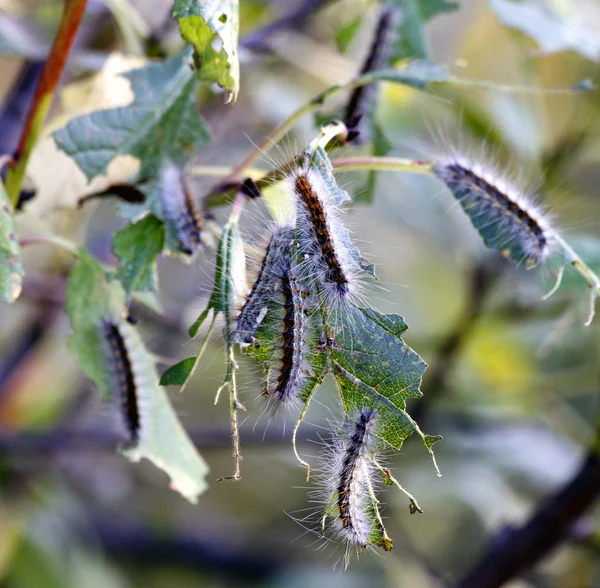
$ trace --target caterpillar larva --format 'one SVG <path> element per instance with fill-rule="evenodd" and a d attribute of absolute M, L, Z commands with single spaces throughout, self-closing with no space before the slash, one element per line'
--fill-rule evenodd
<path fill-rule="evenodd" d="M 534 267 L 548 258 L 555 244 L 555 238 L 549 222 L 539 207 L 534 205 L 531 197 L 479 164 L 473 165 L 460 157 L 452 157 L 448 161 L 435 164 L 432 169 L 435 175 L 445 183 L 470 218 L 473 225 L 479 232 L 487 246 L 498 250 L 506 257 L 517 263 L 524 263 L 529 269 Z"/>
<path fill-rule="evenodd" d="M 307 323 L 309 319 L 306 306 L 306 292 L 302 290 L 300 282 L 295 274 L 294 268 L 290 267 L 287 273 L 281 278 L 281 286 L 284 314 L 280 336 L 280 364 L 277 370 L 271 370 L 270 375 L 271 381 L 267 383 L 266 395 L 278 404 L 289 405 L 299 398 L 305 378 L 307 365 L 305 365 L 307 356 L 306 343 Z"/>
<path fill-rule="evenodd" d="M 365 74 L 384 68 L 390 57 L 396 36 L 396 29 L 400 19 L 397 10 L 391 6 L 382 6 L 370 49 L 359 74 Z M 372 83 L 357 87 L 351 94 L 345 110 L 343 120 L 349 132 L 347 141 L 359 144 L 367 140 L 367 126 L 363 123 L 369 119 L 373 112 L 377 96 L 377 83 Z"/>
<path fill-rule="evenodd" d="M 139 440 L 141 425 L 141 418 L 134 374 L 125 341 L 117 325 L 109 321 L 104 321 L 101 325 L 102 338 L 106 346 L 106 357 L 115 397 L 119 403 L 123 422 L 131 444 L 135 445 Z"/>
<path fill-rule="evenodd" d="M 370 514 L 371 502 L 369 487 L 372 483 L 373 469 L 370 456 L 374 451 L 374 439 L 373 430 L 376 424 L 377 411 L 367 408 L 362 408 L 354 421 L 346 424 L 345 429 L 333 451 L 337 451 L 339 455 L 333 457 L 336 468 L 334 472 L 337 495 L 337 508 L 338 516 L 335 524 L 337 533 L 344 541 L 353 546 L 364 547 L 368 545 L 373 523 L 372 515 Z"/>
<path fill-rule="evenodd" d="M 272 234 L 269 240 L 256 278 L 237 318 L 234 330 L 231 335 L 231 341 L 243 346 L 255 343 L 255 335 L 257 330 L 267 313 L 269 303 L 277 296 L 280 280 L 289 272 L 290 256 L 290 245 L 293 238 L 293 229 L 289 227 L 278 227 Z"/>
<path fill-rule="evenodd" d="M 364 271 L 358 252 L 351 242 L 348 231 L 339 218 L 341 214 L 339 199 L 332 189 L 317 172 L 309 168 L 299 167 L 288 177 L 292 190 L 296 198 L 298 241 L 300 252 L 302 258 L 298 266 L 299 274 L 312 290 L 322 292 L 329 307 L 336 311 L 343 303 L 354 302 L 360 297 L 361 291 L 360 275 Z"/>
<path fill-rule="evenodd" d="M 195 203 L 185 183 L 182 169 L 173 162 L 166 160 L 161 167 L 160 176 L 161 197 L 165 218 L 173 226 L 175 235 L 183 253 L 191 256 L 202 242 L 201 236 L 202 222 Z"/>

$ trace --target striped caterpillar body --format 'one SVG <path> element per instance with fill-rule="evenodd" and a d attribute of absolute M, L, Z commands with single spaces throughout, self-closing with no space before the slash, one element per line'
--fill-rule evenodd
<path fill-rule="evenodd" d="M 289 227 L 280 227 L 275 230 L 269 240 L 256 278 L 238 316 L 235 327 L 231 335 L 232 342 L 242 345 L 254 344 L 256 332 L 267 312 L 269 303 L 276 297 L 279 290 L 281 279 L 289 272 L 290 258 L 290 248 L 293 237 L 293 229 Z"/>
<path fill-rule="evenodd" d="M 369 514 L 369 487 L 372 474 L 371 469 L 370 455 L 373 451 L 373 429 L 376 423 L 377 412 L 368 408 L 364 408 L 359 411 L 357 419 L 346 425 L 344 434 L 345 438 L 341 440 L 339 462 L 336 473 L 337 507 L 338 515 L 337 526 L 340 537 L 349 544 L 363 547 L 368 545 L 372 527 L 372 520 Z"/>
<path fill-rule="evenodd" d="M 160 177 L 161 196 L 164 215 L 174 228 L 175 235 L 183 253 L 190 255 L 194 254 L 202 242 L 201 236 L 202 222 L 196 206 L 186 185 L 181 168 L 167 159 L 161 168 Z"/>
<path fill-rule="evenodd" d="M 391 54 L 396 36 L 396 29 L 400 19 L 397 10 L 391 6 L 382 6 L 370 49 L 359 74 L 365 74 L 382 69 L 386 66 Z M 349 131 L 348 140 L 360 145 L 368 139 L 366 135 L 367 127 L 364 123 L 372 114 L 377 97 L 377 83 L 361 85 L 352 92 L 346 107 L 343 119 Z"/>
<path fill-rule="evenodd" d="M 300 168 L 289 177 L 291 187 L 296 199 L 298 238 L 300 252 L 303 258 L 299 266 L 299 273 L 306 282 L 325 295 L 326 304 L 335 309 L 342 303 L 352 302 L 361 292 L 359 276 L 363 270 L 357 251 L 350 242 L 349 233 L 340 220 L 339 200 L 318 173 L 309 169 Z"/>
<path fill-rule="evenodd" d="M 106 355 L 109 372 L 112 380 L 113 396 L 119 400 L 124 425 L 129 436 L 131 445 L 135 445 L 139 441 L 141 425 L 141 418 L 133 369 L 125 341 L 117 325 L 109 321 L 104 321 L 101 326 L 102 337 L 106 347 Z"/>
<path fill-rule="evenodd" d="M 265 394 L 276 403 L 275 406 L 280 404 L 289 405 L 299 398 L 305 379 L 306 367 L 306 335 L 308 318 L 306 300 L 306 294 L 303 290 L 294 270 L 291 266 L 281 280 L 281 286 L 284 314 L 282 324 L 280 351 L 280 364 L 278 370 L 272 370 Z"/>
<path fill-rule="evenodd" d="M 538 209 L 531 205 L 530 200 L 516 189 L 509 187 L 479 166 L 471 166 L 454 158 L 447 162 L 434 165 L 432 169 L 435 175 L 445 183 L 470 218 L 473 225 L 479 232 L 487 246 L 498 250 L 506 257 L 517 263 L 524 263 L 529 269 L 548 259 L 553 247 L 553 233 L 548 222 L 542 215 Z"/>

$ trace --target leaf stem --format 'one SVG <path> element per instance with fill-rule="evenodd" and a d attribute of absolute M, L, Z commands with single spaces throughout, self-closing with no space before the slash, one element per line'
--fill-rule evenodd
<path fill-rule="evenodd" d="M 216 400 L 217 402 L 221 390 L 225 387 L 229 388 L 232 441 L 233 451 L 232 455 L 235 464 L 233 475 L 219 478 L 219 482 L 227 480 L 239 481 L 241 478 L 241 464 L 242 456 L 240 450 L 239 425 L 237 411 L 246 409 L 239 401 L 237 393 L 237 386 L 235 374 L 237 367 L 234 356 L 234 346 L 228 342 L 227 349 L 227 369 L 224 381 L 217 394 Z"/>
<path fill-rule="evenodd" d="M 357 157 L 335 159 L 331 161 L 335 171 L 359 171 L 363 170 L 416 173 L 430 176 L 433 163 L 429 162 L 404 158 L 369 156 L 359 156 Z M 232 184 L 226 179 L 204 198 L 204 208 L 212 208 L 224 205 L 231 201 L 238 188 L 237 184 Z M 253 168 L 247 174 L 254 179 L 259 190 L 281 180 L 285 175 L 285 170 L 289 169 L 294 159 L 279 168 L 266 172 Z M 191 173 L 195 175 L 214 175 L 228 178 L 232 177 L 233 172 L 231 168 L 224 166 L 220 167 L 201 166 L 192 168 Z"/>
<path fill-rule="evenodd" d="M 306 482 L 308 483 L 310 480 L 310 474 L 311 468 L 310 464 L 302 459 L 299 454 L 297 450 L 297 433 L 299 428 L 303 421 L 306 414 L 312 397 L 312 392 L 308 398 L 307 398 L 301 413 L 299 417 L 294 426 L 292 437 L 292 447 L 295 455 L 297 459 L 302 465 L 306 467 Z"/>
<path fill-rule="evenodd" d="M 565 240 L 558 234 L 554 233 L 553 238 L 561 246 L 565 261 L 571 265 L 586 281 L 590 287 L 590 294 L 588 315 L 584 326 L 589 326 L 594 318 L 595 310 L 595 304 L 597 299 L 600 294 L 600 279 L 586 263 L 581 258 Z M 553 291 L 557 288 L 555 287 Z"/>
<path fill-rule="evenodd" d="M 51 244 L 69 252 L 79 258 L 79 247 L 73 242 L 59 236 L 51 235 L 38 235 L 36 236 L 27 236 L 20 238 L 20 244 L 22 248 L 33 245 L 44 244 Z"/>
<path fill-rule="evenodd" d="M 265 154 L 285 136 L 302 116 L 323 105 L 326 100 L 344 90 L 351 90 L 378 81 L 385 81 L 407 85 L 417 89 L 426 89 L 429 83 L 456 84 L 504 92 L 515 93 L 565 94 L 578 92 L 588 88 L 582 87 L 554 88 L 547 89 L 524 86 L 513 86 L 478 80 L 463 79 L 449 74 L 443 79 L 422 79 L 418 85 L 415 79 L 411 85 L 408 78 L 401 78 L 402 69 L 386 69 L 361 75 L 345 84 L 333 86 L 328 88 L 300 107 L 268 134 L 232 171 L 225 181 L 234 182 L 261 156 Z"/>
<path fill-rule="evenodd" d="M 14 159 L 14 166 L 9 169 L 6 181 L 6 187 L 8 195 L 13 207 L 18 203 L 20 191 L 31 152 L 40 134 L 45 119 L 51 104 L 55 89 L 59 81 L 87 4 L 87 0 L 66 0 L 60 24 L 33 99 Z"/>
<path fill-rule="evenodd" d="M 412 494 L 407 491 L 396 479 L 387 468 L 385 468 L 373 457 L 371 459 L 373 464 L 381 471 L 384 476 L 384 480 L 388 480 L 395 485 L 409 498 L 410 504 L 410 509 L 412 515 L 416 512 L 423 513 L 423 511 Z"/>
<path fill-rule="evenodd" d="M 380 503 L 376 496 L 371 482 L 370 477 L 367 476 L 366 480 L 367 484 L 368 492 L 371 499 L 373 508 L 377 522 L 380 528 L 382 535 L 382 546 L 385 551 L 391 551 L 393 544 L 393 540 L 387 535 L 387 531 L 384 525 L 379 509 L 379 505 Z"/>
<path fill-rule="evenodd" d="M 431 175 L 432 166 L 431 162 L 391 157 L 363 156 L 337 159 L 332 160 L 331 162 L 335 170 L 348 171 L 358 171 L 362 170 L 377 171 L 396 171 Z"/>
<path fill-rule="evenodd" d="M 208 345 L 209 341 L 214 325 L 216 321 L 217 313 L 213 310 L 211 320 L 206 334 L 205 339 L 194 361 L 194 363 L 185 381 L 181 387 L 179 392 L 183 392 L 195 372 L 206 349 Z"/>

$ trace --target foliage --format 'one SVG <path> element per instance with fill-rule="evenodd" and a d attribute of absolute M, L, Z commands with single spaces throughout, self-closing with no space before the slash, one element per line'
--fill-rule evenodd
<path fill-rule="evenodd" d="M 449 183 L 440 171 L 447 163 L 437 154 L 428 161 L 399 158 L 393 153 L 402 145 L 392 127 L 381 121 L 379 84 L 420 105 L 433 97 L 452 102 L 462 93 L 513 97 L 518 93 L 544 93 L 537 85 L 514 86 L 455 72 L 430 58 L 426 23 L 461 8 L 451 0 L 394 0 L 402 18 L 395 26 L 396 43 L 374 70 L 367 59 L 358 73 L 340 85 L 328 84 L 295 110 L 234 167 L 207 165 L 195 166 L 197 155 L 212 144 L 208 124 L 200 113 L 251 111 L 252 95 L 246 104 L 235 104 L 240 88 L 238 28 L 240 7 L 237 0 L 175 0 L 171 14 L 182 37 L 176 47 L 165 43 L 166 57 L 144 61 L 145 65 L 121 75 L 131 85 L 132 101 L 123 107 L 96 109 L 72 119 L 67 108 L 47 129 L 60 152 L 74 160 L 90 186 L 109 177 L 109 167 L 130 157 L 139 163 L 137 175 L 121 179 L 123 184 L 103 186 L 97 197 L 120 196 L 119 187 L 135 190 L 140 200 L 118 204 L 121 226 L 111 236 L 113 258 L 90 237 L 82 247 L 70 241 L 69 233 L 22 237 L 22 246 L 46 241 L 64 248 L 75 258 L 68 276 L 65 304 L 72 331 L 67 345 L 85 375 L 93 381 L 103 400 L 127 418 L 127 398 L 123 399 L 123 381 L 133 390 L 141 422 L 140 435 L 119 450 L 133 462 L 145 457 L 170 477 L 172 487 L 193 503 L 205 489 L 208 467 L 179 421 L 163 386 L 187 387 L 193 375 L 211 365 L 205 357 L 216 324 L 222 329 L 219 341 L 224 350 L 224 374 L 216 399 L 227 389 L 235 473 L 223 479 L 240 480 L 242 468 L 239 414 L 245 411 L 237 378 L 251 361 L 260 366 L 266 386 L 255 385 L 253 392 L 270 396 L 267 411 L 275 404 L 269 388 L 291 345 L 300 347 L 302 380 L 289 412 L 296 420 L 291 446 L 302 465 L 311 466 L 297 453 L 297 434 L 314 399 L 326 403 L 324 380 L 330 376 L 344 423 L 366 408 L 377 414 L 378 449 L 396 454 L 413 432 L 422 441 L 438 472 L 432 446 L 442 437 L 424 433 L 410 414 L 418 404 L 426 362 L 403 340 L 408 327 L 401 314 L 377 311 L 372 302 L 376 272 L 352 242 L 344 222 L 340 220 L 332 243 L 323 245 L 324 226 L 348 203 L 375 204 L 379 170 L 431 175 L 428 191 L 438 179 L 446 183 L 485 245 L 518 262 L 530 255 L 529 242 L 512 238 L 525 223 L 541 232 L 526 198 L 508 198 L 501 183 L 491 184 L 478 161 L 468 171 L 478 192 Z M 159 379 L 154 359 L 134 324 L 136 311 L 159 310 L 164 278 L 158 279 L 162 255 L 176 254 L 173 268 L 184 259 L 211 276 L 210 294 L 196 320 L 189 324 L 184 359 L 174 358 Z M 597 38 L 573 23 L 573 14 L 552 10 L 538 1 L 493 0 L 490 4 L 503 23 L 531 37 L 545 54 L 572 49 L 590 60 L 598 60 Z M 275 224 L 289 224 L 292 236 L 283 267 L 257 321 L 255 343 L 239 349 L 231 336 L 253 280 L 247 281 L 248 259 L 258 247 L 246 234 L 246 225 L 267 236 Z M 0 299 L 11 303 L 20 296 L 23 270 L 15 220 L 25 164 L 16 157 L 9 172 L 10 194 L 0 185 Z M 172 191 L 162 172 L 168 163 L 180 174 L 186 198 L 192 174 L 223 177 L 203 187 L 201 219 L 189 213 L 183 223 L 193 223 L 203 250 L 199 256 L 181 240 L 182 212 L 172 205 Z M 564 266 L 575 269 L 591 289 L 587 323 L 591 321 L 600 289 L 594 244 L 580 257 L 551 224 L 546 239 L 552 242 L 559 287 Z M 335 303 L 326 294 L 331 270 L 306 276 L 311 260 L 328 261 L 337 249 L 367 293 Z M 270 161 L 264 170 L 253 165 L 281 143 L 303 115 L 319 109 L 320 126 L 312 131 L 316 138 L 283 163 Z M 303 224 L 302 205 L 293 181 L 305 172 L 330 206 L 312 228 Z M 369 539 L 356 550 L 374 546 L 392 549 L 374 491 L 371 487 L 365 516 L 371 524 Z M 115 370 L 102 325 L 114 322 L 124 341 L 126 356 Z M 363 20 L 355 17 L 332 32 L 341 50 L 350 52 Z M 21 144 L 35 144 L 49 103 L 32 109 Z M 338 122 L 342 111 L 323 110 L 348 90 L 347 106 L 361 92 L 353 121 Z M 319 514 L 336 522 L 343 519 L 339 486 L 334 486 Z M 273 217 L 255 220 L 252 199 L 259 199 L 274 186 L 283 195 L 275 207 L 272 198 L 264 198 Z M 373 455 L 371 467 L 383 485 L 395 485 L 408 495 L 411 514 L 422 510 Z M 337 168 L 368 174 L 348 194 L 334 174 Z M 546 88 L 551 93 L 583 97 L 592 88 L 590 83 Z M 301 301 L 288 313 L 284 284 L 298 278 Z M 217 85 L 228 93 L 230 105 L 215 105 L 209 91 Z M 307 321 L 289 344 L 290 314 L 295 322 Z M 450 356 L 462 340 L 457 334 L 443 350 Z M 567 275 L 566 290 L 576 292 L 581 285 Z M 463 323 L 470 329 L 474 317 L 468 311 Z M 368 224 L 370 208 L 365 207 L 360 220 Z M 218 242 L 215 252 L 210 248 L 211 236 Z M 167 285 L 174 291 L 179 286 L 175 280 Z M 362 132 L 366 145 L 357 145 Z M 502 220 L 493 216 L 502 207 Z M 481 207 L 482 190 L 488 203 Z M 201 338 L 197 351 L 191 348 Z"/>

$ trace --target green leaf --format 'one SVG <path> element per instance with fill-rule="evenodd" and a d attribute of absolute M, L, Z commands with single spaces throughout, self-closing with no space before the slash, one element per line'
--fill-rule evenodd
<path fill-rule="evenodd" d="M 554 53 L 564 51 L 574 51 L 591 60 L 596 61 L 600 58 L 600 34 L 586 24 L 585 15 L 580 12 L 586 9 L 574 3 L 552 3 L 541 0 L 523 0 L 516 2 L 509 0 L 490 0 L 490 5 L 502 23 L 521 32 L 535 40 L 543 53 Z"/>
<path fill-rule="evenodd" d="M 439 437 L 424 435 L 406 411 L 406 399 L 421 396 L 420 387 L 422 375 L 426 368 L 425 362 L 401 340 L 401 334 L 408 328 L 400 315 L 385 315 L 373 309 L 348 308 L 346 313 L 339 313 L 326 322 L 334 335 L 334 343 L 330 347 L 330 355 L 345 412 L 352 414 L 364 407 L 376 408 L 380 413 L 378 429 L 381 439 L 396 449 L 400 449 L 404 440 L 415 431 L 419 434 L 433 457 L 431 446 Z"/>
<path fill-rule="evenodd" d="M 170 367 L 161 375 L 160 386 L 175 385 L 183 385 L 191 374 L 196 358 L 195 356 L 184 359 Z"/>
<path fill-rule="evenodd" d="M 15 301 L 19 296 L 22 288 L 23 270 L 19 242 L 15 232 L 13 210 L 3 184 L 0 180 L 0 301 L 11 303 Z"/>
<path fill-rule="evenodd" d="M 175 0 L 173 15 L 178 21 L 182 37 L 195 48 L 195 59 L 198 66 L 200 77 L 209 82 L 215 82 L 225 89 L 230 91 L 230 100 L 236 100 L 239 89 L 238 34 L 239 26 L 239 9 L 238 0 Z"/>
<path fill-rule="evenodd" d="M 125 294 L 119 282 L 109 282 L 104 269 L 95 259 L 82 249 L 69 277 L 66 294 L 66 307 L 73 333 L 68 340 L 68 349 L 78 360 L 84 372 L 96 384 L 105 402 L 112 398 L 111 386 L 104 356 L 104 348 L 99 329 L 102 320 L 109 318 L 119 319 L 125 306 Z"/>
<path fill-rule="evenodd" d="M 105 174 L 111 161 L 119 155 L 133 155 L 141 160 L 141 178 L 150 178 L 156 176 L 164 156 L 182 164 L 210 139 L 206 124 L 196 110 L 196 94 L 198 87 L 198 80 L 189 67 L 187 51 L 176 56 L 161 62 L 152 63 L 142 68 L 123 74 L 131 83 L 135 98 L 132 104 L 128 106 L 98 111 L 75 118 L 53 134 L 58 147 L 68 155 L 72 157 L 90 181 L 97 175 Z"/>
<path fill-rule="evenodd" d="M 68 341 L 69 350 L 78 360 L 85 373 L 94 381 L 105 401 L 115 401 L 114 382 L 101 327 L 106 319 L 117 325 L 125 344 L 136 387 L 136 393 L 142 416 L 139 442 L 122 452 L 133 461 L 146 457 L 171 477 L 171 486 L 189 500 L 195 502 L 197 497 L 205 488 L 205 477 L 208 469 L 179 422 L 163 390 L 158 386 L 158 377 L 153 360 L 145 348 L 136 330 L 121 319 L 125 305 L 125 294 L 120 282 L 110 281 L 101 265 L 85 251 L 81 249 L 79 259 L 71 273 L 67 288 L 66 306 L 73 332 Z"/>
<path fill-rule="evenodd" d="M 451 0 L 393 0 L 394 4 L 400 9 L 402 17 L 397 39 L 392 56 L 393 60 L 410 57 L 427 57 L 429 53 L 424 28 L 425 24 L 435 16 L 458 9 L 459 3 Z"/>
<path fill-rule="evenodd" d="M 164 389 L 159 386 L 157 375 L 153 360 L 145 348 L 135 328 L 124 322 L 119 325 L 119 329 L 125 341 L 133 371 L 136 376 L 136 383 L 138 402 L 142 409 L 142 424 L 138 443 L 133 447 L 123 450 L 123 454 L 133 461 L 138 461 L 143 458 L 150 460 L 154 465 L 168 474 L 171 480 L 171 487 L 192 503 L 196 503 L 198 495 L 206 489 L 205 478 L 209 469 L 183 428 L 170 403 Z"/>
<path fill-rule="evenodd" d="M 399 83 L 424 91 L 429 91 L 429 85 L 432 83 L 443 83 L 456 82 L 458 79 L 451 75 L 444 66 L 426 59 L 413 59 L 402 63 L 399 67 L 391 69 L 380 70 L 369 75 L 370 79 L 395 83 Z"/>
<path fill-rule="evenodd" d="M 165 237 L 165 233 L 163 223 L 153 215 L 149 215 L 139 221 L 128 225 L 116 233 L 113 240 L 113 253 L 119 258 L 120 266 L 116 276 L 121 282 L 128 298 L 134 291 L 155 291 L 157 286 L 157 276 L 156 259 L 163 249 Z"/>

